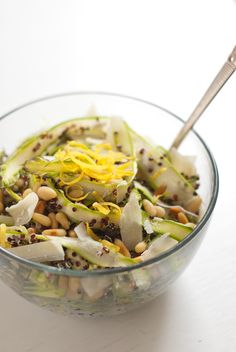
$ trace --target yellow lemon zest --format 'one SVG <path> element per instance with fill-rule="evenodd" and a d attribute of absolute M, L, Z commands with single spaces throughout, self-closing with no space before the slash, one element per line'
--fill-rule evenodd
<path fill-rule="evenodd" d="M 95 152 L 98 153 L 99 153 L 104 150 L 111 150 L 112 148 L 110 144 L 108 143 L 99 143 L 101 144 L 97 144 L 95 147 Z"/>
<path fill-rule="evenodd" d="M 68 199 L 69 198 L 71 200 L 78 202 L 86 198 L 88 197 L 86 196 L 88 196 L 90 192 L 89 192 L 82 196 L 78 197 L 73 197 L 69 195 L 71 186 L 67 186 L 66 188 L 65 186 L 65 193 Z"/>
<path fill-rule="evenodd" d="M 96 164 L 94 160 L 88 155 L 80 152 L 73 152 L 73 159 L 70 153 L 68 153 L 68 158 L 69 156 L 72 160 L 73 162 L 76 158 L 76 160 L 80 160 L 88 163 L 89 164 L 95 165 Z"/>
<path fill-rule="evenodd" d="M 115 252 L 119 252 L 120 251 L 120 247 L 114 244 L 109 241 L 105 240 L 100 240 L 100 241 L 103 245 L 104 246 L 111 250 Z"/>
<path fill-rule="evenodd" d="M 5 245 L 7 244 L 6 241 L 6 225 L 4 224 L 0 224 L 0 245 L 4 248 L 8 247 Z"/>
<path fill-rule="evenodd" d="M 90 227 L 88 223 L 86 223 L 86 229 L 87 233 L 90 237 L 96 241 L 100 241 L 100 239 L 94 232 Z"/>
<path fill-rule="evenodd" d="M 167 170 L 167 168 L 163 167 L 161 168 L 154 173 L 151 177 L 153 179 L 154 179 L 158 178 L 161 174 Z"/>
<path fill-rule="evenodd" d="M 115 208 L 116 212 L 117 210 L 120 216 L 121 214 L 121 208 L 117 205 L 115 203 L 109 202 L 101 202 L 100 205 L 105 206 L 112 207 L 110 208 Z"/>
<path fill-rule="evenodd" d="M 108 215 L 110 213 L 110 209 L 109 208 L 104 206 L 100 203 L 96 202 L 95 201 L 92 205 L 94 209 L 98 210 L 99 212 L 105 215 Z"/>
<path fill-rule="evenodd" d="M 84 144 L 76 141 L 69 141 L 68 144 L 69 146 L 81 148 L 87 150 L 85 149 L 90 149 Z"/>
<path fill-rule="evenodd" d="M 132 162 L 129 161 L 129 162 L 124 163 L 118 166 L 117 165 L 117 170 L 121 171 L 119 170 L 123 171 L 125 169 L 126 169 L 132 165 Z"/>
<path fill-rule="evenodd" d="M 65 185 L 69 185 L 70 186 L 75 184 L 76 183 L 81 181 L 84 175 L 84 174 L 82 171 L 81 174 L 77 177 L 73 178 L 72 180 L 68 181 L 63 177 L 67 175 L 63 173 L 60 174 L 60 182 Z"/>
<path fill-rule="evenodd" d="M 82 176 L 88 176 L 98 182 L 103 183 L 108 183 L 115 179 L 121 179 L 125 177 L 133 175 L 132 164 L 133 157 L 127 156 L 124 153 L 113 151 L 111 145 L 107 143 L 98 144 L 92 149 L 81 143 L 74 141 L 70 141 L 61 149 L 56 152 L 54 156 L 61 164 L 61 171 L 60 175 L 62 184 L 69 185 L 79 182 L 80 178 L 77 176 L 71 180 L 66 180 L 65 174 L 80 174 L 82 180 Z"/>
<path fill-rule="evenodd" d="M 100 194 L 96 191 L 93 191 L 92 194 L 96 201 L 100 203 L 103 202 L 104 202 L 104 200 Z"/>

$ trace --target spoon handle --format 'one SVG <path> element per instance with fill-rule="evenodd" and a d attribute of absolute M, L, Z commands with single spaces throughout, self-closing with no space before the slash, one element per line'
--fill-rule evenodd
<path fill-rule="evenodd" d="M 219 72 L 209 87 L 196 107 L 184 125 L 179 132 L 171 146 L 171 148 L 178 148 L 181 143 L 189 131 L 194 125 L 209 105 L 214 98 L 224 85 L 236 69 L 236 45 L 233 50 L 228 59 Z"/>

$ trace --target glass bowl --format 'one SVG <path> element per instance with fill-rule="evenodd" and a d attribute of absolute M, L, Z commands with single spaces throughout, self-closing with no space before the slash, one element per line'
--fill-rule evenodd
<path fill-rule="evenodd" d="M 15 256 L 0 248 L 0 278 L 17 293 L 26 299 L 42 307 L 65 314 L 77 316 L 109 316 L 131 310 L 156 297 L 166 290 L 172 282 L 176 280 L 193 258 L 206 232 L 217 199 L 218 189 L 218 177 L 217 168 L 213 156 L 204 142 L 196 132 L 191 131 L 181 146 L 180 151 L 184 154 L 197 155 L 196 163 L 201 182 L 199 192 L 203 199 L 203 204 L 201 220 L 195 229 L 181 242 L 173 248 L 157 257 L 131 267 L 107 269 L 96 271 L 73 271 L 51 267 L 46 265 L 31 262 Z M 141 135 L 146 136 L 154 142 L 168 148 L 179 130 L 183 124 L 182 120 L 168 111 L 156 105 L 142 100 L 120 95 L 101 93 L 79 92 L 48 97 L 34 101 L 19 107 L 1 117 L 0 122 L 0 148 L 4 148 L 10 154 L 22 140 L 40 131 L 71 118 L 95 115 L 102 116 L 121 116 Z"/>

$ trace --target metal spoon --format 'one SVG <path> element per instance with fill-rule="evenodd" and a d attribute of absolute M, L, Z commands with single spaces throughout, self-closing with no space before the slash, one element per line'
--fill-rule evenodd
<path fill-rule="evenodd" d="M 224 85 L 234 72 L 236 69 L 236 45 L 233 50 L 229 56 L 226 62 L 221 69 L 209 87 L 196 107 L 177 135 L 174 141 L 171 146 L 171 148 L 178 148 L 187 134 L 191 129 L 206 109 L 210 104 L 214 98 Z"/>

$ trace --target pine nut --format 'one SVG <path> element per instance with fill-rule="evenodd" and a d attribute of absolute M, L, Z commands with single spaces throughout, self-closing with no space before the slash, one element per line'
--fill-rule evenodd
<path fill-rule="evenodd" d="M 131 257 L 131 255 L 129 251 L 125 245 L 121 240 L 116 238 L 114 242 L 114 244 L 118 246 L 119 248 L 120 246 L 120 253 L 124 255 L 124 256 Z"/>
<path fill-rule="evenodd" d="M 166 212 L 164 208 L 160 206 L 155 206 L 154 209 L 155 207 L 156 215 L 157 217 L 162 218 L 166 215 Z"/>
<path fill-rule="evenodd" d="M 43 235 L 52 236 L 65 237 L 66 235 L 66 231 L 63 229 L 46 229 L 48 230 L 44 230 L 42 233 Z"/>
<path fill-rule="evenodd" d="M 45 210 L 46 206 L 46 202 L 42 200 L 39 200 L 35 209 L 35 212 L 38 213 L 43 214 Z"/>
<path fill-rule="evenodd" d="M 152 217 L 154 217 L 156 214 L 156 210 L 152 203 L 149 200 L 145 199 L 143 201 L 143 206 L 146 212 Z"/>
<path fill-rule="evenodd" d="M 49 219 L 50 217 L 51 223 L 51 228 L 55 229 L 58 228 L 58 223 L 56 219 L 56 214 L 52 212 L 51 211 L 48 215 Z"/>
<path fill-rule="evenodd" d="M 0 213 L 2 213 L 4 209 L 4 206 L 2 202 L 0 202 Z"/>
<path fill-rule="evenodd" d="M 138 254 L 140 254 L 144 252 L 146 250 L 147 246 L 146 242 L 142 241 L 143 242 L 138 242 L 140 243 L 136 244 L 135 248 L 135 252 Z"/>
<path fill-rule="evenodd" d="M 177 216 L 178 217 L 178 221 L 183 224 L 185 224 L 189 222 L 188 218 L 187 217 L 183 212 L 179 212 Z"/>
<path fill-rule="evenodd" d="M 202 198 L 201 200 L 200 196 L 197 196 L 195 197 L 187 204 L 185 208 L 189 211 L 194 213 L 198 212 L 202 202 Z"/>
<path fill-rule="evenodd" d="M 73 230 L 69 230 L 68 232 L 68 236 L 73 238 L 77 238 L 77 235 L 75 231 Z"/>
<path fill-rule="evenodd" d="M 164 185 L 160 185 L 155 191 L 154 194 L 157 196 L 163 194 L 166 190 L 167 186 L 163 184 Z"/>
<path fill-rule="evenodd" d="M 178 206 L 174 206 L 170 208 L 171 212 L 175 213 L 176 214 L 177 214 L 182 211 L 184 210 L 180 207 Z"/>
<path fill-rule="evenodd" d="M 68 230 L 70 227 L 70 223 L 66 215 L 62 212 L 58 212 L 56 215 L 56 219 L 61 226 L 65 229 Z"/>
<path fill-rule="evenodd" d="M 51 223 L 51 221 L 49 217 L 42 214 L 36 213 L 36 211 L 33 215 L 33 220 L 46 227 L 50 227 Z"/>
<path fill-rule="evenodd" d="M 24 199 L 29 193 L 33 192 L 31 188 L 26 188 L 28 189 L 25 189 L 22 195 Z"/>
<path fill-rule="evenodd" d="M 51 188 L 46 186 L 41 186 L 37 191 L 37 193 L 39 197 L 40 198 L 46 201 L 53 199 L 57 197 L 57 193 Z"/>

